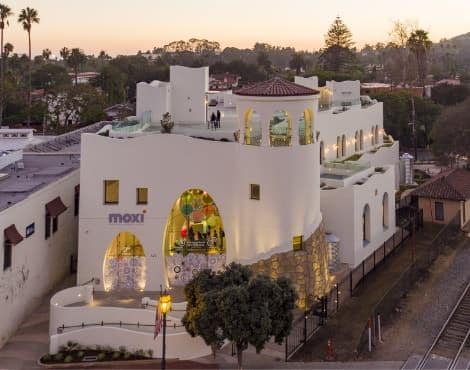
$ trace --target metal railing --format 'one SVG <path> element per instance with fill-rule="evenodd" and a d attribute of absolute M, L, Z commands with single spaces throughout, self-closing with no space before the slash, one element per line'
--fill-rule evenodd
<path fill-rule="evenodd" d="M 82 322 L 81 324 L 73 325 L 67 325 L 63 324 L 62 326 L 57 327 L 57 333 L 60 334 L 64 333 L 68 329 L 83 329 L 89 327 L 121 327 L 119 328 L 128 327 L 133 327 L 138 329 L 148 327 L 155 327 L 155 323 L 151 324 L 147 324 L 138 322 L 134 323 L 128 323 L 120 321 L 118 322 L 106 322 L 102 321 L 97 323 L 86 323 Z M 167 319 L 166 327 L 176 329 L 185 326 L 182 324 L 177 324 L 175 320 Z"/>
<path fill-rule="evenodd" d="M 400 247 L 410 237 L 411 233 L 407 228 L 399 228 L 385 243 L 371 254 L 345 277 L 334 285 L 328 294 L 324 297 L 317 299 L 316 303 L 306 310 L 303 316 L 294 320 L 293 327 L 290 334 L 285 339 L 285 361 L 287 361 L 306 344 L 309 339 L 323 326 L 329 316 L 333 315 L 340 310 L 342 305 L 346 303 L 355 293 L 358 288 L 365 280 L 370 272 L 374 271 L 387 260 L 387 257 Z M 410 226 L 415 225 L 410 222 Z"/>

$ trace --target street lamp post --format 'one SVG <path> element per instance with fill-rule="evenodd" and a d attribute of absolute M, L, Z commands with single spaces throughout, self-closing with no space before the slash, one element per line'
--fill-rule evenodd
<path fill-rule="evenodd" d="M 169 311 L 170 311 L 171 307 L 171 297 L 165 290 L 160 296 L 159 304 L 160 306 L 160 310 L 162 314 L 163 318 L 163 331 L 162 352 L 161 369 L 165 369 L 166 367 L 166 361 L 165 357 L 166 351 L 166 316 Z"/>

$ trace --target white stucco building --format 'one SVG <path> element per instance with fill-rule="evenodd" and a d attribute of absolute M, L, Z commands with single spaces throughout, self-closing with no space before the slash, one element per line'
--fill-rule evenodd
<path fill-rule="evenodd" d="M 340 261 L 354 268 L 382 245 L 395 231 L 394 197 L 397 181 L 398 143 L 386 136 L 383 129 L 382 104 L 360 96 L 358 81 L 341 83 L 329 82 L 325 88 L 318 88 L 317 78 L 296 78 L 296 84 L 278 78 L 222 94 L 208 91 L 208 68 L 171 67 L 170 82 L 139 83 L 137 89 L 137 121 L 105 126 L 100 135 L 87 134 L 82 137 L 80 185 L 81 189 L 79 225 L 78 285 L 93 280 L 95 290 L 110 298 L 114 293 L 152 295 L 162 287 L 174 288 L 185 285 L 201 268 L 219 270 L 232 261 L 250 265 L 299 250 L 313 239 L 323 244 L 325 230 L 338 236 Z M 81 286 L 59 293 L 51 302 L 51 352 L 70 339 L 83 341 L 87 344 L 117 344 L 132 336 L 133 348 L 154 349 L 155 357 L 159 356 L 159 341 L 148 341 L 152 333 L 106 326 L 67 330 L 67 326 L 96 321 L 96 317 L 112 316 L 114 320 L 152 321 L 147 308 L 136 308 L 132 313 L 126 308 L 97 307 L 89 290 Z M 179 358 L 194 358 L 211 352 L 201 342 L 176 329 L 170 333 L 171 340 L 192 345 L 180 347 Z M 170 112 L 176 124 L 172 134 L 161 134 L 158 129 L 162 114 Z M 220 111 L 222 124 L 218 131 L 207 127 L 208 110 L 215 108 Z"/>

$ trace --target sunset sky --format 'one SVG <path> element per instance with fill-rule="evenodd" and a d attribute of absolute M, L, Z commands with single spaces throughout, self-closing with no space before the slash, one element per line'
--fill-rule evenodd
<path fill-rule="evenodd" d="M 42 23 L 32 26 L 33 53 L 40 53 L 43 48 L 50 48 L 56 55 L 61 47 L 80 47 L 88 53 L 96 53 L 104 49 L 110 54 L 134 54 L 139 50 L 146 50 L 172 41 L 194 37 L 219 41 L 222 46 L 251 47 L 257 41 L 309 50 L 317 49 L 322 46 L 327 29 L 336 16 L 340 15 L 352 31 L 356 44 L 359 48 L 366 43 L 387 42 L 393 19 L 410 20 L 429 31 L 431 39 L 435 41 L 470 32 L 470 0 L 331 0 L 327 1 L 309 0 L 237 0 L 231 1 L 201 0 L 0 0 L 12 8 L 15 15 L 5 33 L 5 40 L 15 45 L 15 52 L 22 53 L 27 51 L 27 36 L 15 19 L 21 8 L 28 6 L 38 9 Z"/>

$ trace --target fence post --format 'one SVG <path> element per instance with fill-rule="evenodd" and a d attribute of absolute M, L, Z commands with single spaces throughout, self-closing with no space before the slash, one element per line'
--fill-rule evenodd
<path fill-rule="evenodd" d="M 336 307 L 336 311 L 339 311 L 339 285 L 340 284 L 336 283 L 336 304 L 337 302 Z"/>
<path fill-rule="evenodd" d="M 304 344 L 308 343 L 307 342 L 307 320 L 308 316 L 307 315 L 307 311 L 305 311 L 304 314 Z"/>

